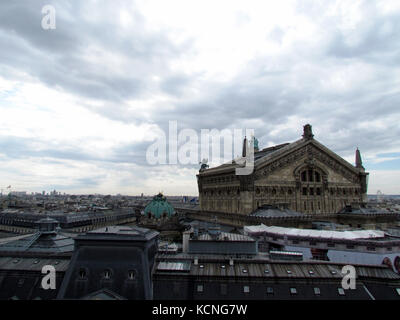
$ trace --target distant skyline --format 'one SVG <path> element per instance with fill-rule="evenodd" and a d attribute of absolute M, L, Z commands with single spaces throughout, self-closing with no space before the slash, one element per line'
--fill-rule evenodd
<path fill-rule="evenodd" d="M 261 148 L 296 140 L 301 137 L 303 124 L 311 123 L 316 139 L 353 165 L 356 147 L 360 149 L 365 169 L 370 173 L 368 193 L 400 194 L 400 0 L 330 1 L 293 0 L 283 1 L 196 1 L 180 0 L 156 1 L 152 0 L 132 1 L 21 1 L 0 1 L 0 188 L 5 190 L 10 184 L 15 191 L 39 192 L 55 190 L 73 194 L 102 194 L 151 195 L 162 191 L 167 195 L 198 195 L 196 175 L 200 166 L 188 165 L 151 165 L 146 162 L 145 152 L 161 132 L 167 132 L 169 120 L 177 121 L 179 129 L 188 128 L 200 133 L 200 129 L 253 128 Z M 56 30 L 44 30 L 41 26 L 43 5 L 53 5 L 56 11 Z"/>

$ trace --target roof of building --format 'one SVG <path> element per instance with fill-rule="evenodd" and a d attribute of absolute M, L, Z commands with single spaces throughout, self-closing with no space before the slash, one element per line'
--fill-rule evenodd
<path fill-rule="evenodd" d="M 347 214 L 368 215 L 376 215 L 383 214 L 381 215 L 394 214 L 399 214 L 398 212 L 392 211 L 384 208 L 380 208 L 371 206 L 355 206 L 347 205 L 338 213 L 341 214 Z"/>
<path fill-rule="evenodd" d="M 158 235 L 157 231 L 145 228 L 134 226 L 109 226 L 90 231 L 84 234 L 80 234 L 80 235 L 76 237 L 76 240 L 97 240 L 99 239 L 109 241 L 109 240 L 126 241 L 124 240 L 133 241 L 131 240 L 140 241 L 146 241 Z"/>
<path fill-rule="evenodd" d="M 74 241 L 72 238 L 62 234 L 63 233 L 45 233 L 38 231 L 36 233 L 19 237 L 10 237 L 7 242 L 7 238 L 3 239 L 0 245 L 0 252 L 22 252 L 51 254 L 64 253 L 72 253 L 74 249 Z"/>
<path fill-rule="evenodd" d="M 307 237 L 325 239 L 332 239 L 330 240 L 339 239 L 353 240 L 360 239 L 373 239 L 384 238 L 386 234 L 382 231 L 376 230 L 365 230 L 343 231 L 319 230 L 307 229 L 303 229 L 289 228 L 273 226 L 266 226 L 263 224 L 256 226 L 245 226 L 243 231 L 247 234 L 267 233 L 286 236 L 290 236 Z"/>
<path fill-rule="evenodd" d="M 342 279 L 344 275 L 340 274 L 344 264 L 325 263 L 315 262 L 286 262 L 282 261 L 276 262 L 255 261 L 239 262 L 235 261 L 231 266 L 228 261 L 213 262 L 207 261 L 200 261 L 196 264 L 194 263 L 186 264 L 190 271 L 191 276 L 239 277 L 276 278 L 296 278 L 313 279 L 317 278 L 334 279 Z M 357 277 L 367 278 L 400 280 L 400 275 L 385 266 L 377 266 L 355 265 Z M 157 267 L 156 272 L 178 272 L 177 267 L 170 270 Z M 164 261 L 160 261 L 157 266 L 162 266 L 173 262 Z M 186 269 L 181 272 L 189 272 Z M 174 262 L 178 264 L 182 262 Z"/>
<path fill-rule="evenodd" d="M 303 137 L 291 143 L 286 143 L 267 148 L 254 153 L 254 170 L 289 153 L 304 147 L 305 146 L 310 144 L 327 154 L 349 170 L 358 174 L 362 168 L 357 168 L 313 138 L 312 132 L 310 136 L 303 134 Z M 244 166 L 246 161 L 246 157 L 238 157 L 232 161 L 213 168 L 206 169 L 199 172 L 200 177 L 219 173 L 231 172 L 231 171 Z"/>
<path fill-rule="evenodd" d="M 36 271 L 41 272 L 42 268 L 46 265 L 50 265 L 54 266 L 55 270 L 58 272 L 65 272 L 68 267 L 70 262 L 69 258 L 57 258 L 51 257 L 47 258 L 31 257 L 11 257 L 7 256 L 5 257 L 0 257 L 0 270 L 17 271 Z"/>
<path fill-rule="evenodd" d="M 287 208 L 282 209 L 275 206 L 268 205 L 264 205 L 256 210 L 252 213 L 251 212 L 251 216 L 262 217 L 296 217 L 305 216 L 305 215 L 299 212 L 297 212 Z"/>
<path fill-rule="evenodd" d="M 255 240 L 249 236 L 245 235 L 232 233 L 225 232 L 221 232 L 213 236 L 212 234 L 206 233 L 201 234 L 195 239 L 193 240 L 208 241 L 220 241 L 239 242 L 255 242 Z"/>
<path fill-rule="evenodd" d="M 110 290 L 106 288 L 104 288 L 89 294 L 82 298 L 80 299 L 83 300 L 125 300 L 127 299 Z"/>
<path fill-rule="evenodd" d="M 160 192 L 159 194 L 153 197 L 152 201 L 148 204 L 147 205 L 144 210 L 144 214 L 149 214 L 149 213 L 156 218 L 160 218 L 161 217 L 165 214 L 169 217 L 175 214 L 175 211 L 171 204 L 168 201 L 165 196 L 163 196 Z"/>

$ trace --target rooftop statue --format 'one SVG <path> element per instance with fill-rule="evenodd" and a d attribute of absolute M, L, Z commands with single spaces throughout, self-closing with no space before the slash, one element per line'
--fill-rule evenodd
<path fill-rule="evenodd" d="M 259 149 L 258 140 L 259 139 L 255 138 L 255 136 L 252 136 L 251 144 L 254 148 L 254 151 L 258 151 Z"/>
<path fill-rule="evenodd" d="M 210 167 L 209 166 L 208 163 L 207 165 L 208 159 L 204 159 L 200 162 L 198 163 L 201 164 L 200 170 L 198 171 L 202 171 Z"/>

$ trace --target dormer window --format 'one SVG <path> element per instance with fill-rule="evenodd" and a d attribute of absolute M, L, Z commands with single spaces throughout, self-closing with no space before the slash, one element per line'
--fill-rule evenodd
<path fill-rule="evenodd" d="M 110 279 L 111 277 L 111 271 L 109 269 L 105 269 L 107 270 L 104 270 L 103 275 L 104 279 Z"/>
<path fill-rule="evenodd" d="M 128 279 L 130 280 L 134 280 L 135 278 L 135 271 L 133 270 L 129 270 L 128 273 Z"/>
<path fill-rule="evenodd" d="M 86 277 L 86 270 L 82 268 L 80 269 L 78 275 L 79 273 L 79 278 L 81 279 L 85 279 Z"/>

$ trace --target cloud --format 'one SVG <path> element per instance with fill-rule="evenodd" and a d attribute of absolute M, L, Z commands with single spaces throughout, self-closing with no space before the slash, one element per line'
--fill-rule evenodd
<path fill-rule="evenodd" d="M 371 168 L 370 190 L 374 190 L 389 169 L 395 171 L 397 158 L 380 154 L 400 152 L 399 134 L 400 72 L 400 8 L 396 1 L 314 1 L 294 0 L 282 2 L 251 1 L 245 5 L 240 1 L 204 1 L 200 4 L 176 0 L 165 2 L 151 0 L 141 1 L 24 1 L 4 1 L 0 3 L 0 159 L 6 169 L 0 170 L 0 181 L 19 181 L 20 189 L 35 190 L 56 185 L 72 192 L 137 193 L 156 193 L 160 187 L 167 193 L 197 193 L 194 166 L 149 166 L 145 158 L 147 147 L 163 132 L 168 133 L 169 120 L 177 120 L 179 129 L 190 128 L 199 133 L 201 129 L 254 128 L 261 147 L 300 139 L 304 123 L 312 123 L 315 138 L 349 161 L 353 163 L 355 147 L 360 147 L 366 169 Z M 42 6 L 52 4 L 56 10 L 56 30 L 41 29 Z M 392 193 L 398 193 L 398 185 L 390 179 L 386 188 Z"/>

